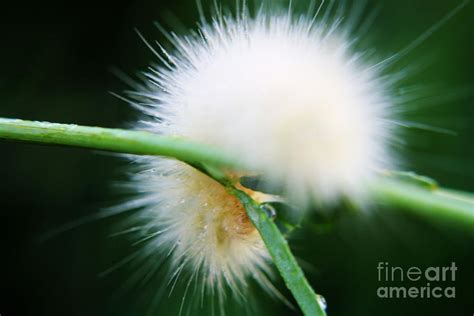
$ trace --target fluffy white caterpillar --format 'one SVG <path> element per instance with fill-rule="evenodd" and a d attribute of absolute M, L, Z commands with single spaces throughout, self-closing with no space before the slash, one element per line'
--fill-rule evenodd
<path fill-rule="evenodd" d="M 312 200 L 329 203 L 343 196 L 356 200 L 363 198 L 365 187 L 377 171 L 390 165 L 387 143 L 391 133 L 387 121 L 392 103 L 389 93 L 389 84 L 382 79 L 379 66 L 365 63 L 361 54 L 353 52 L 348 33 L 336 22 L 329 24 L 327 20 L 319 22 L 308 16 L 294 16 L 289 12 L 267 14 L 263 11 L 252 18 L 245 14 L 236 17 L 219 16 L 210 24 L 203 24 L 196 34 L 188 37 L 170 36 L 176 50 L 172 52 L 161 51 L 162 67 L 152 67 L 147 75 L 146 88 L 139 92 L 136 105 L 151 117 L 135 128 L 165 135 L 176 135 L 214 146 L 231 154 L 275 185 L 282 185 L 290 199 L 305 206 Z M 148 216 L 160 228 L 156 238 L 149 246 L 171 255 L 177 272 L 186 267 L 203 277 L 208 288 L 220 288 L 226 284 L 237 290 L 246 284 L 246 279 L 249 275 L 270 289 L 268 255 L 258 233 L 249 221 L 241 204 L 219 184 L 199 171 L 179 162 L 162 158 L 149 157 L 138 161 L 151 172 L 137 173 L 134 178 L 138 191 L 143 192 Z"/>

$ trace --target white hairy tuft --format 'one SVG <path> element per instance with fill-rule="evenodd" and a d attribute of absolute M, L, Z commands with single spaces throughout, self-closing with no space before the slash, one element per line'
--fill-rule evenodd
<path fill-rule="evenodd" d="M 387 151 L 387 141 L 390 130 L 385 122 L 389 115 L 390 101 L 383 81 L 379 78 L 376 67 L 364 64 L 359 55 L 352 53 L 349 41 L 342 32 L 324 25 L 312 25 L 311 20 L 304 18 L 294 19 L 287 15 L 259 15 L 254 19 L 217 21 L 200 29 L 200 36 L 175 38 L 176 52 L 168 57 L 169 68 L 156 68 L 149 75 L 154 102 L 147 110 L 156 120 L 149 121 L 148 130 L 162 134 L 183 136 L 198 142 L 206 143 L 233 154 L 246 165 L 284 187 L 294 200 L 304 202 L 311 198 L 316 201 L 329 202 L 343 195 L 357 199 L 375 172 L 388 166 L 390 161 Z"/>
<path fill-rule="evenodd" d="M 196 34 L 188 37 L 170 36 L 176 50 L 172 52 L 161 51 L 162 67 L 152 67 L 147 75 L 146 88 L 138 94 L 136 105 L 150 117 L 135 128 L 165 135 L 176 135 L 214 146 L 233 155 L 255 173 L 264 175 L 273 185 L 284 188 L 289 199 L 304 206 L 314 201 L 330 203 L 344 196 L 356 201 L 363 199 L 365 189 L 377 171 L 390 165 L 387 143 L 391 133 L 388 124 L 390 101 L 388 85 L 382 78 L 379 65 L 367 65 L 362 55 L 354 52 L 347 32 L 336 22 L 328 25 L 328 21 L 316 22 L 310 17 L 294 16 L 290 13 L 268 14 L 261 13 L 252 18 L 244 14 L 236 18 L 219 16 L 210 24 L 203 25 Z M 134 177 L 139 191 L 151 199 L 146 208 L 161 231 L 151 245 L 170 253 L 176 268 L 190 266 L 192 271 L 199 271 L 209 288 L 220 288 L 226 284 L 235 289 L 245 287 L 245 280 L 249 275 L 270 288 L 268 254 L 258 233 L 249 221 L 241 204 L 218 183 L 193 168 L 169 159 L 151 157 L 144 159 L 144 167 L 152 172 L 139 174 Z"/>

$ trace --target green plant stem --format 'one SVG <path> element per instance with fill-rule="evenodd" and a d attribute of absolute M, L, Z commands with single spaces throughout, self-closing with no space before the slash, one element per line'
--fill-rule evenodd
<path fill-rule="evenodd" d="M 317 296 L 305 277 L 303 272 L 292 254 L 287 242 L 275 224 L 256 202 L 244 192 L 234 188 L 230 188 L 231 192 L 239 199 L 244 206 L 250 219 L 259 232 L 272 258 L 286 285 L 292 293 L 305 315 L 310 316 L 318 316 L 327 315 L 320 304 Z"/>
<path fill-rule="evenodd" d="M 238 167 L 234 159 L 213 148 L 200 144 L 195 143 L 179 137 L 164 136 L 142 131 L 133 131 L 118 129 L 82 126 L 71 124 L 62 124 L 14 119 L 0 118 L 0 139 L 14 141 L 30 142 L 50 145 L 54 144 L 95 149 L 120 153 L 140 155 L 157 155 L 175 158 L 187 162 L 204 162 L 216 166 Z"/>
<path fill-rule="evenodd" d="M 213 166 L 243 169 L 233 157 L 224 154 L 217 149 L 190 141 L 179 137 L 163 136 L 147 132 L 73 125 L 0 118 L 0 139 L 47 144 L 53 144 L 89 148 L 128 154 L 145 155 L 157 155 L 175 158 L 190 163 L 203 163 Z M 380 202 L 395 207 L 402 207 L 424 216 L 441 218 L 474 227 L 474 194 L 445 189 L 431 189 L 413 185 L 412 183 L 388 176 L 383 176 L 372 188 L 373 197 Z"/>
<path fill-rule="evenodd" d="M 372 187 L 372 197 L 379 202 L 394 207 L 403 209 L 424 217 L 448 222 L 468 228 L 474 231 L 474 197 L 472 194 L 448 189 L 436 188 L 431 189 L 387 177 L 381 177 Z"/>

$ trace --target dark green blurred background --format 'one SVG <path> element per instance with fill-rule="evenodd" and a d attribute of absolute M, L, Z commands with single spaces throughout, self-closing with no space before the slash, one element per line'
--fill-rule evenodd
<path fill-rule="evenodd" d="M 147 285 L 131 287 L 125 283 L 136 267 L 123 267 L 102 278 L 97 275 L 135 250 L 126 238 L 110 238 L 120 217 L 95 221 L 67 231 L 44 242 L 37 242 L 42 235 L 73 221 L 120 202 L 123 198 L 113 187 L 113 182 L 124 179 L 125 162 L 111 155 L 77 149 L 6 143 L 0 143 L 0 192 L 1 278 L 0 315 L 146 315 L 175 315 L 184 290 L 179 287 L 169 299 L 165 296 L 157 305 L 150 308 L 153 297 L 168 281 L 159 273 Z M 168 28 L 180 30 L 193 27 L 198 17 L 195 2 L 190 0 L 118 1 L 110 4 L 88 1 L 58 4 L 46 1 L 2 5 L 0 16 L 0 116 L 120 128 L 137 117 L 128 105 L 110 95 L 108 91 L 120 92 L 127 86 L 110 71 L 114 66 L 132 75 L 155 59 L 134 31 L 135 26 L 149 39 L 165 40 L 151 22 L 157 20 Z M 328 301 L 330 315 L 473 315 L 474 308 L 474 232 L 435 221 L 427 221 L 399 210 L 378 207 L 367 214 L 308 219 L 290 241 L 295 253 L 301 260 L 313 285 Z M 474 192 L 474 96 L 474 6 L 472 2 L 425 42 L 405 57 L 397 67 L 415 66 L 415 72 L 404 80 L 406 86 L 419 88 L 425 95 L 407 106 L 406 119 L 453 130 L 458 136 L 416 130 L 406 130 L 406 145 L 402 151 L 405 167 L 436 178 L 444 185 Z M 364 42 L 371 43 L 381 57 L 400 50 L 448 13 L 459 1 L 386 0 L 369 2 L 365 18 L 374 10 L 380 10 Z M 425 267 L 447 265 L 454 261 L 459 266 L 455 299 L 377 299 L 377 263 L 385 260 L 392 265 Z M 257 315 L 297 315 L 299 313 L 255 290 L 251 297 L 258 302 Z M 202 310 L 193 310 L 190 315 L 208 314 Z M 280 282 L 278 286 L 286 296 L 291 297 Z M 299 7 L 304 1 L 295 1 Z"/>

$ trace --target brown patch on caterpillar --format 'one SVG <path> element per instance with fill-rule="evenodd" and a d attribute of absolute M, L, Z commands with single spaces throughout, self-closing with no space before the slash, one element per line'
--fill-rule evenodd
<path fill-rule="evenodd" d="M 255 232 L 255 228 L 248 217 L 245 210 L 244 206 L 239 202 L 237 198 L 227 192 L 227 191 L 223 186 L 216 182 L 215 183 L 216 187 L 212 189 L 214 190 L 213 199 L 216 199 L 216 206 L 221 208 L 215 213 L 217 213 L 214 219 L 214 225 L 216 232 L 217 245 L 221 245 L 231 241 L 234 238 L 243 238 Z"/>
<path fill-rule="evenodd" d="M 231 231 L 239 235 L 247 235 L 255 231 L 255 229 L 253 225 L 247 215 L 244 207 L 237 198 L 227 193 L 229 195 L 227 200 L 228 206 L 223 213 L 223 218 L 222 225 L 225 231 Z"/>
<path fill-rule="evenodd" d="M 248 217 L 244 207 L 237 198 L 229 193 L 223 185 L 206 175 L 195 169 L 187 166 L 185 177 L 190 196 L 199 196 L 201 207 L 197 212 L 195 222 L 197 227 L 199 227 L 203 230 L 208 230 L 208 233 L 215 233 L 216 245 L 222 246 L 229 242 L 234 238 L 243 238 L 256 232 L 255 228 Z"/>

